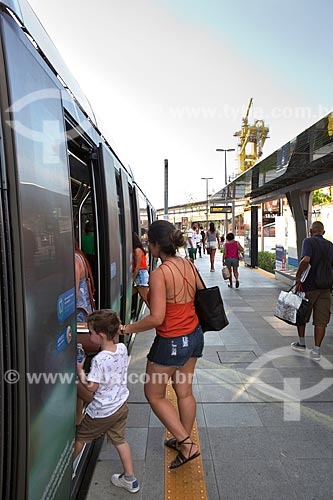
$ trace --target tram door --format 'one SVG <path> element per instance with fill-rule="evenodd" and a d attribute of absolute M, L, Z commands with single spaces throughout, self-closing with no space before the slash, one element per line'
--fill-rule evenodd
<path fill-rule="evenodd" d="M 110 307 L 119 313 L 121 312 L 122 259 L 120 251 L 121 245 L 120 241 L 121 237 L 118 201 L 116 176 L 114 158 L 110 150 L 102 143 L 99 148 L 98 156 L 101 169 L 100 174 L 101 179 L 100 186 L 100 192 L 98 197 L 99 213 L 103 213 L 105 236 L 103 239 L 104 253 L 105 258 L 104 279 L 100 281 L 104 299 L 102 303 L 102 307 Z"/>
<path fill-rule="evenodd" d="M 1 50 L 5 52 L 1 59 L 1 71 L 5 67 L 5 73 L 1 73 L 0 100 L 6 95 L 12 108 L 5 117 L 6 153 L 12 160 L 7 168 L 11 241 L 13 245 L 11 256 L 14 270 L 10 293 L 15 306 L 10 334 L 14 349 L 11 353 L 22 378 L 16 388 L 18 396 L 11 420 L 10 434 L 14 447 L 8 469 L 16 463 L 16 471 L 5 480 L 11 490 L 10 497 L 5 494 L 1 498 L 25 498 L 31 500 L 42 498 L 67 499 L 70 493 L 72 447 L 75 431 L 75 347 L 72 334 L 75 324 L 75 295 L 70 193 L 63 108 L 60 91 L 42 58 L 38 60 L 13 18 L 1 10 Z M 9 119 L 14 125 L 10 130 Z M 20 102 L 21 106 L 13 106 Z"/>
<path fill-rule="evenodd" d="M 121 232 L 122 236 L 123 281 L 122 296 L 121 318 L 124 323 L 129 323 L 131 318 L 132 294 L 132 229 L 131 210 L 129 192 L 129 183 L 127 173 L 122 167 L 120 170 L 120 176 L 118 180 L 118 191 L 122 222 L 122 228 Z"/>

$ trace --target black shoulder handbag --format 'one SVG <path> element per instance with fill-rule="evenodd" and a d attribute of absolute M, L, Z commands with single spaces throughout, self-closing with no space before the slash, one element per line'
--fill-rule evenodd
<path fill-rule="evenodd" d="M 210 331 L 219 331 L 226 327 L 229 323 L 225 312 L 220 290 L 218 286 L 207 288 L 198 270 L 195 268 L 196 271 L 204 287 L 203 289 L 196 289 L 195 299 L 194 303 L 197 316 L 198 316 L 199 322 L 202 328 L 203 332 Z"/>

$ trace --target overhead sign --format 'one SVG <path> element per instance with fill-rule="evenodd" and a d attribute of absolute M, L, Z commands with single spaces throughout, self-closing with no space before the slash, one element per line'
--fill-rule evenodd
<path fill-rule="evenodd" d="M 210 209 L 210 213 L 232 213 L 232 206 L 211 206 Z"/>

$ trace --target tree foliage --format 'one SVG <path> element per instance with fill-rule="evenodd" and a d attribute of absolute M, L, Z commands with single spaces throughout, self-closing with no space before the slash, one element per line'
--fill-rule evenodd
<path fill-rule="evenodd" d="M 323 204 L 327 204 L 331 203 L 331 197 L 330 195 L 325 193 L 323 189 L 318 189 L 313 192 L 312 203 L 314 205 Z"/>
<path fill-rule="evenodd" d="M 274 274 L 274 272 L 276 264 L 276 257 L 275 253 L 273 253 L 266 251 L 259 251 L 258 254 L 258 267 L 266 271 Z"/>

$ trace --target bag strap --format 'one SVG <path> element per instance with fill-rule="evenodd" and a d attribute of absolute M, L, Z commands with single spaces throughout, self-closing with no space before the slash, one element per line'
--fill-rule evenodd
<path fill-rule="evenodd" d="M 89 299 L 92 310 L 93 312 L 95 309 L 95 302 L 93 296 L 92 290 L 91 279 L 92 278 L 88 277 L 87 276 L 86 281 L 88 291 Z"/>
<path fill-rule="evenodd" d="M 301 282 L 297 284 L 296 283 L 293 285 L 292 286 L 288 291 L 288 292 L 292 292 L 296 294 L 300 292 L 303 292 L 303 287 Z"/>
<path fill-rule="evenodd" d="M 85 277 L 89 298 L 90 304 L 93 312 L 96 309 L 95 304 L 94 297 L 93 299 L 93 294 L 95 291 L 94 280 L 92 275 L 87 265 L 84 257 L 78 253 L 76 253 L 80 258 L 83 264 L 85 272 Z"/>
<path fill-rule="evenodd" d="M 197 274 L 204 288 L 208 288 L 207 287 L 204 281 L 203 280 L 203 279 L 197 268 L 196 268 L 192 262 L 190 262 L 190 264 L 192 268 L 194 274 L 196 277 L 196 273 Z"/>
<path fill-rule="evenodd" d="M 87 317 L 90 314 L 88 310 L 85 307 L 81 306 L 77 306 L 76 309 L 78 311 L 83 311 L 86 315 Z"/>

